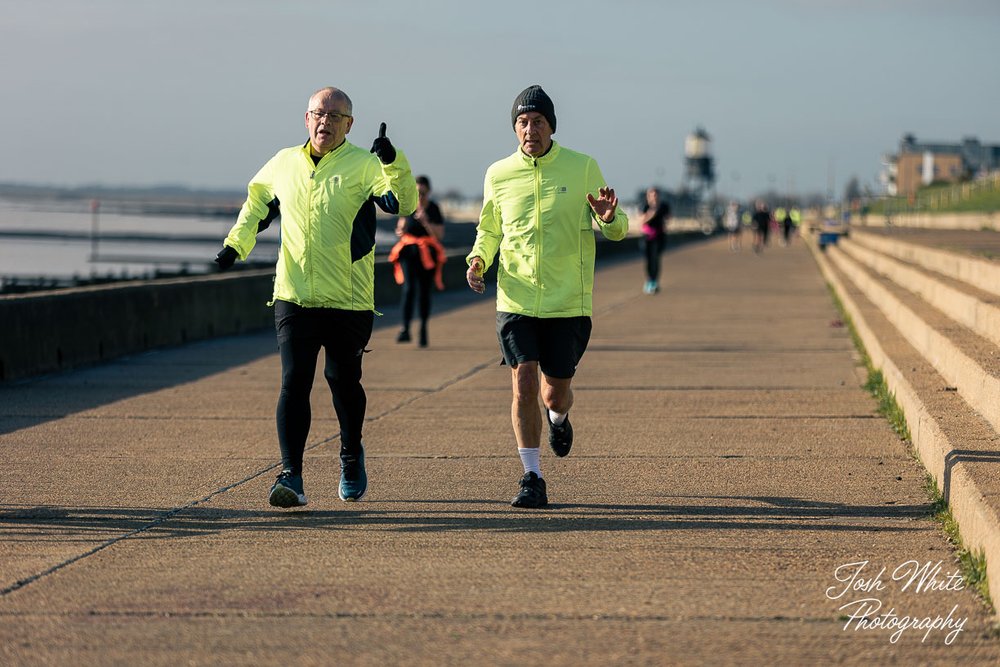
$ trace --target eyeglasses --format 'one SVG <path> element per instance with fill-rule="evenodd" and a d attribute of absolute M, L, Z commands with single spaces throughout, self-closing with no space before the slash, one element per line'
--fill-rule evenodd
<path fill-rule="evenodd" d="M 331 122 L 338 122 L 343 119 L 352 117 L 348 114 L 345 114 L 337 112 L 323 112 L 315 109 L 307 111 L 317 123 L 325 118 Z"/>

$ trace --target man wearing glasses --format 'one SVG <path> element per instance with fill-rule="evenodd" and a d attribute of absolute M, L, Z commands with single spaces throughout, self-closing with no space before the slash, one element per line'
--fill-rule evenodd
<path fill-rule="evenodd" d="M 374 309 L 374 267 L 375 205 L 394 215 L 408 215 L 416 209 L 416 185 L 406 157 L 386 138 L 384 122 L 369 152 L 345 140 L 354 122 L 351 99 L 338 88 L 328 87 L 316 91 L 309 100 L 304 122 L 310 139 L 302 145 L 281 150 L 265 164 L 249 183 L 247 199 L 216 260 L 222 270 L 250 254 L 257 236 L 281 213 L 281 240 L 272 299 L 282 368 L 281 388 L 277 408 L 277 429 L 283 467 L 269 494 L 270 505 L 287 508 L 306 505 L 302 476 L 302 460 L 311 420 L 310 396 L 319 350 L 325 349 L 324 375 L 330 387 L 341 430 L 341 477 L 338 496 L 345 501 L 361 500 L 368 488 L 362 434 L 367 399 L 361 383 L 363 353 L 372 333 Z"/>
<path fill-rule="evenodd" d="M 572 378 L 590 339 L 595 255 L 594 222 L 608 240 L 623 240 L 628 230 L 628 217 L 619 208 L 614 190 L 608 187 L 594 158 L 561 146 L 551 139 L 557 125 L 552 101 L 538 85 L 523 90 L 515 99 L 510 118 L 520 146 L 514 154 L 491 165 L 486 172 L 483 203 L 475 244 L 468 256 L 467 282 L 474 291 L 484 293 L 483 274 L 499 251 L 497 278 L 497 331 L 504 362 L 512 368 L 513 397 L 512 422 L 524 473 L 512 506 L 536 509 L 548 505 L 546 486 L 538 463 L 542 421 L 538 403 L 540 393 L 548 423 L 548 443 L 557 457 L 567 456 L 574 441 L 568 414 L 573 403 Z"/>

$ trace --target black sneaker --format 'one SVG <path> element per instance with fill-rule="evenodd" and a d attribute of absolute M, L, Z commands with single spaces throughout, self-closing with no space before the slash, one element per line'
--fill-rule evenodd
<path fill-rule="evenodd" d="M 428 347 L 428 333 L 426 327 L 421 327 L 419 334 L 419 347 L 424 348 Z"/>
<path fill-rule="evenodd" d="M 397 343 L 403 343 L 410 342 L 411 338 L 409 330 L 403 328 L 398 334 L 396 340 Z"/>
<path fill-rule="evenodd" d="M 542 508 L 548 505 L 545 480 L 533 472 L 528 472 L 520 479 L 520 491 L 511 502 L 511 506 L 523 508 Z"/>
<path fill-rule="evenodd" d="M 547 420 L 549 425 L 548 440 L 550 447 L 557 457 L 564 457 L 569 454 L 573 443 L 573 429 L 567 414 L 562 424 L 558 426 L 552 423 L 547 410 L 545 410 Z"/>
<path fill-rule="evenodd" d="M 365 464 L 364 445 L 360 444 L 357 452 L 346 453 L 342 450 L 340 455 L 341 463 L 341 478 L 339 486 L 339 498 L 346 502 L 360 501 L 367 491 L 368 482 Z"/>
<path fill-rule="evenodd" d="M 301 475 L 293 475 L 292 471 L 285 469 L 279 474 L 269 494 L 269 502 L 271 506 L 286 508 L 304 506 L 308 503 L 303 488 L 303 483 Z"/>

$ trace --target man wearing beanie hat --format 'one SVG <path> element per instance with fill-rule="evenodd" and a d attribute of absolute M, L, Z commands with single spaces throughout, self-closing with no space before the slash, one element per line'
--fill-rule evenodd
<path fill-rule="evenodd" d="M 512 126 L 516 127 L 517 117 L 524 113 L 537 112 L 543 115 L 548 122 L 553 134 L 556 130 L 556 120 L 553 103 L 551 99 L 539 85 L 531 85 L 518 95 L 513 104 L 511 115 Z"/>
<path fill-rule="evenodd" d="M 531 85 L 515 97 L 510 118 L 520 146 L 513 154 L 491 165 L 485 175 L 483 204 L 474 246 L 468 257 L 467 281 L 474 292 L 485 292 L 484 274 L 497 256 L 497 333 L 504 362 L 512 369 L 513 398 L 512 422 L 524 473 L 513 507 L 538 508 L 548 505 L 546 484 L 538 462 L 543 418 L 537 404 L 540 394 L 548 422 L 548 443 L 557 457 L 569 455 L 574 433 L 567 414 L 573 405 L 572 378 L 590 339 L 595 250 L 594 223 L 608 240 L 623 240 L 628 230 L 628 218 L 619 208 L 614 190 L 608 187 L 594 158 L 561 146 L 551 139 L 557 127 L 553 101 L 539 85 Z"/>

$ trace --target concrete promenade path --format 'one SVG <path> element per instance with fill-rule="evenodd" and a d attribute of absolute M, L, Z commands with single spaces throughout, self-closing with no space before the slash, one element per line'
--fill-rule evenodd
<path fill-rule="evenodd" d="M 308 508 L 278 511 L 265 502 L 278 460 L 273 418 L 280 371 L 272 331 L 148 353 L 85 370 L 0 387 L 0 665 L 644 665 L 999 664 L 1000 650 L 988 608 L 955 578 L 955 553 L 931 514 L 924 473 L 861 386 L 866 375 L 813 259 L 801 244 L 731 254 L 723 238 L 672 249 L 664 255 L 663 292 L 643 296 L 639 257 L 601 265 L 596 280 L 594 335 L 575 381 L 575 446 L 566 460 L 542 453 L 551 509 L 530 512 L 509 507 L 521 470 L 510 428 L 510 370 L 498 366 L 493 299 L 461 291 L 438 295 L 428 350 L 395 344 L 396 309 L 386 308 L 365 360 L 369 494 L 361 504 L 338 500 L 338 427 L 321 374 L 314 385 L 312 428 L 304 466 Z"/>

